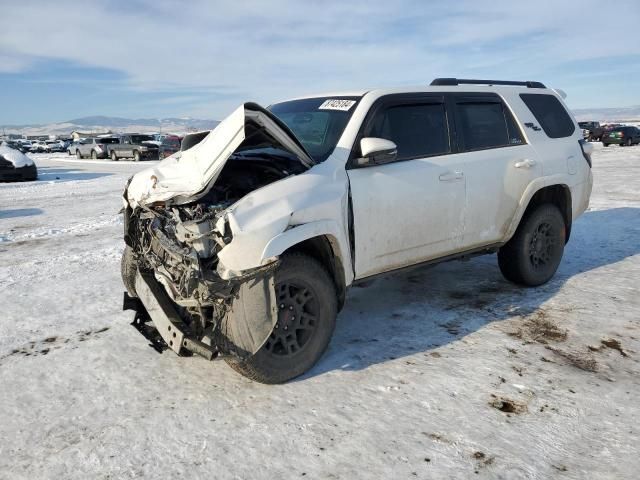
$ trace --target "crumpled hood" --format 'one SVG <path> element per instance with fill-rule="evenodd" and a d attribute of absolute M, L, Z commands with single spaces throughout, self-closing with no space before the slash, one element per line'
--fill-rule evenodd
<path fill-rule="evenodd" d="M 0 144 L 0 155 L 8 161 L 12 163 L 16 168 L 21 168 L 26 166 L 30 166 L 34 164 L 33 160 L 18 150 L 11 148 L 4 143 Z"/>
<path fill-rule="evenodd" d="M 310 168 L 315 163 L 300 143 L 286 126 L 272 114 L 255 103 L 244 103 L 224 120 L 199 143 L 189 150 L 177 153 L 160 162 L 153 167 L 144 170 L 133 176 L 125 194 L 131 207 L 146 205 L 156 202 L 169 202 L 173 204 L 189 203 L 204 195 L 215 181 L 230 156 L 245 142 L 244 146 L 250 149 L 253 135 L 247 136 L 248 126 L 253 134 L 258 131 L 268 137 L 273 144 L 296 155 L 305 167 Z"/>

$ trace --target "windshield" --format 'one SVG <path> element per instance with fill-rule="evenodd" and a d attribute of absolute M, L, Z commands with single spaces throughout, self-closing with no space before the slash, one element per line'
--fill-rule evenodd
<path fill-rule="evenodd" d="M 358 102 L 361 97 L 320 97 L 316 98 L 289 101 L 272 105 L 268 109 L 287 125 L 306 150 L 316 162 L 323 162 L 333 152 Z"/>
<path fill-rule="evenodd" d="M 140 144 L 143 142 L 150 141 L 154 141 L 154 137 L 151 135 L 132 135 L 131 138 L 133 143 L 136 144 Z"/>

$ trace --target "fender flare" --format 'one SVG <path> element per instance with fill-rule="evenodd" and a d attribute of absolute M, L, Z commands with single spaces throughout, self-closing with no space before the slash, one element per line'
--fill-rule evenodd
<path fill-rule="evenodd" d="M 522 196 L 517 209 L 505 234 L 504 243 L 511 239 L 519 225 L 532 199 L 537 192 L 543 188 L 557 185 L 567 187 L 571 193 L 571 183 L 567 181 L 569 175 L 561 174 L 548 177 L 542 177 L 535 180 L 530 183 L 525 190 Z"/>
<path fill-rule="evenodd" d="M 349 244 L 345 233 L 341 231 L 336 222 L 329 220 L 322 220 L 293 226 L 270 240 L 265 247 L 262 254 L 262 262 L 264 263 L 267 259 L 279 256 L 288 249 L 307 240 L 315 237 L 324 236 L 328 238 L 334 253 L 340 260 L 343 267 L 344 281 L 347 287 L 353 282 L 353 272 L 350 254 Z"/>

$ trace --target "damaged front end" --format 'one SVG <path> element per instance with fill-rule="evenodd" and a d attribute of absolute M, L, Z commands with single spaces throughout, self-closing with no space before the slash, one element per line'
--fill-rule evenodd
<path fill-rule="evenodd" d="M 219 259 L 219 253 L 234 240 L 229 220 L 234 204 L 249 193 L 266 185 L 307 170 L 312 161 L 292 134 L 270 114 L 254 104 L 245 104 L 194 147 L 134 176 L 125 190 L 125 241 L 127 248 L 123 262 L 123 278 L 127 287 L 124 307 L 138 310 L 136 325 L 158 347 L 158 337 L 145 324 L 150 319 L 168 347 L 178 353 L 189 351 L 211 359 L 219 352 L 244 358 L 257 352 L 267 340 L 277 320 L 274 278 L 278 262 L 275 258 L 240 272 L 227 270 Z"/>

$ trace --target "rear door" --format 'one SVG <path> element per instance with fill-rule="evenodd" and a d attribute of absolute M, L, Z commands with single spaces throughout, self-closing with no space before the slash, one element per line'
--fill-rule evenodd
<path fill-rule="evenodd" d="M 465 250 L 501 242 L 517 209 L 520 200 L 530 182 L 541 176 L 542 168 L 535 151 L 526 141 L 511 112 L 501 97 L 494 93 L 463 93 L 453 95 L 453 102 L 459 151 L 464 153 L 464 169 L 466 177 L 466 203 L 467 219 L 465 225 L 463 242 Z"/>
<path fill-rule="evenodd" d="M 394 163 L 356 167 L 355 162 L 349 164 L 348 171 L 353 216 L 355 276 L 361 278 L 443 256 L 458 249 L 464 223 L 465 180 L 460 157 L 454 153 L 450 139 L 451 126 L 444 95 L 421 94 L 417 95 L 391 95 L 381 98 L 371 109 L 355 145 L 352 159 L 359 156 L 359 139 L 366 137 L 388 138 L 397 144 L 398 158 Z"/>

